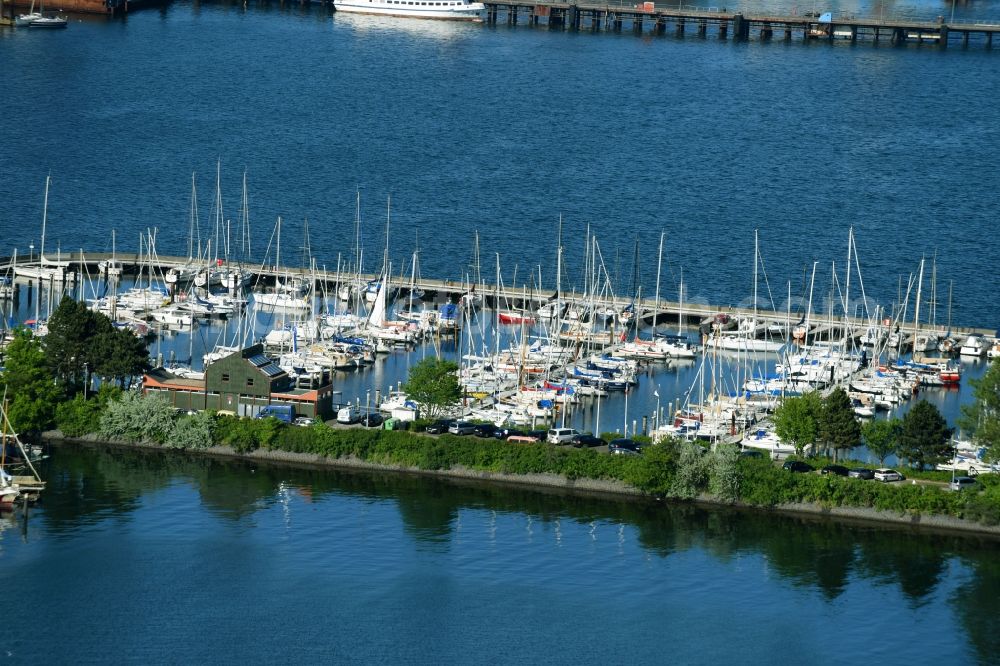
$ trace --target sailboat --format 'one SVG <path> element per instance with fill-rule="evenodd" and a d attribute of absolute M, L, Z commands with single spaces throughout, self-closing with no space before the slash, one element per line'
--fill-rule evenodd
<path fill-rule="evenodd" d="M 34 0 L 33 0 L 29 9 L 29 13 L 20 15 L 15 20 L 15 25 L 21 27 L 49 29 L 61 29 L 67 27 L 68 23 L 66 17 L 54 16 L 45 16 L 41 4 L 38 12 L 34 12 Z"/>
<path fill-rule="evenodd" d="M 31 458 L 13 429 L 7 416 L 6 407 L 6 391 L 0 404 L 0 505 L 12 505 L 18 498 L 23 497 L 30 501 L 38 498 L 45 485 L 31 461 Z M 19 452 L 25 466 L 31 475 L 14 476 L 6 471 L 8 443 L 12 443 L 15 451 Z"/>
<path fill-rule="evenodd" d="M 24 278 L 55 282 L 65 282 L 70 275 L 66 270 L 69 265 L 69 261 L 53 261 L 46 259 L 44 254 L 47 222 L 47 210 L 51 177 L 47 175 L 45 189 L 39 261 L 37 265 L 33 264 L 15 266 L 15 276 Z"/>
<path fill-rule="evenodd" d="M 255 304 L 276 308 L 299 310 L 304 310 L 309 308 L 311 304 L 306 295 L 307 288 L 304 282 L 298 278 L 291 278 L 286 274 L 285 279 L 276 276 L 275 288 L 274 292 L 253 292 Z M 276 225 L 276 255 L 274 271 L 277 275 L 281 271 L 280 262 L 281 219 L 279 215 Z"/>
<path fill-rule="evenodd" d="M 758 339 L 756 336 L 759 329 L 763 328 L 758 319 L 758 267 L 760 263 L 760 256 L 757 231 L 755 230 L 755 243 L 753 277 L 754 282 L 753 295 L 753 314 L 751 319 L 741 319 L 736 330 L 731 332 L 718 331 L 719 335 L 714 335 L 708 340 L 708 344 L 719 349 L 741 352 L 776 352 L 784 346 L 783 342 L 767 339 Z"/>

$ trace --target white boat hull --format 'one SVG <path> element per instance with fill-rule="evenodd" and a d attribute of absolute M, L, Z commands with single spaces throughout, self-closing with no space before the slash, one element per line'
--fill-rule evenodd
<path fill-rule="evenodd" d="M 399 17 L 460 21 L 482 21 L 481 12 L 485 10 L 485 4 L 476 2 L 443 1 L 396 0 L 334 0 L 334 7 L 339 12 L 357 13 Z"/>

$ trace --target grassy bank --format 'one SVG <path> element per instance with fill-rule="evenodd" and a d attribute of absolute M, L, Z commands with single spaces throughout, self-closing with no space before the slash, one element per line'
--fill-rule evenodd
<path fill-rule="evenodd" d="M 92 399 L 62 409 L 61 427 L 68 437 L 93 434 L 104 440 L 125 443 L 153 443 L 166 448 L 197 450 L 216 445 L 228 446 L 241 455 L 259 451 L 284 452 L 426 471 L 467 470 L 506 475 L 556 475 L 572 480 L 618 481 L 651 496 L 679 499 L 708 497 L 715 501 L 761 507 L 777 507 L 794 504 L 814 504 L 823 507 L 855 507 L 915 516 L 946 516 L 990 526 L 1000 524 L 1000 480 L 982 475 L 980 492 L 950 492 L 932 485 L 888 484 L 829 475 L 789 473 L 765 459 L 742 458 L 734 448 L 724 446 L 707 454 L 693 444 L 670 441 L 646 448 L 640 456 L 616 456 L 598 450 L 557 447 L 543 443 L 515 444 L 497 440 L 379 429 L 331 427 L 320 422 L 309 427 L 288 426 L 274 419 L 257 420 L 207 414 L 175 415 L 169 407 L 144 398 L 109 399 L 99 410 Z"/>

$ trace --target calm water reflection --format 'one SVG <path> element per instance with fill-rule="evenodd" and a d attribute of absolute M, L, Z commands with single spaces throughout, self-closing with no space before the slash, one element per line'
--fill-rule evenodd
<path fill-rule="evenodd" d="M 44 642 L 8 623 L 4 645 L 18 661 L 136 661 L 161 659 L 262 662 L 274 659 L 372 661 L 558 661 L 646 662 L 773 661 L 844 663 L 859 652 L 885 660 L 970 659 L 986 663 L 1000 656 L 1000 570 L 996 544 L 980 540 L 726 510 L 627 502 L 383 474 L 362 474 L 254 465 L 150 452 L 60 447 L 45 466 L 50 490 L 25 527 L 20 515 L 8 516 L 0 540 L 3 588 L 14 598 L 32 598 L 32 614 L 50 619 Z"/>

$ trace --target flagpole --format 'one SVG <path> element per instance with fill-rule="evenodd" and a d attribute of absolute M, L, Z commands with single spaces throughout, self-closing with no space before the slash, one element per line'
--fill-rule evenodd
<path fill-rule="evenodd" d="M 656 398 L 656 411 L 654 417 L 654 430 L 658 430 L 660 425 L 660 396 L 658 390 L 654 390 L 654 395 Z"/>

